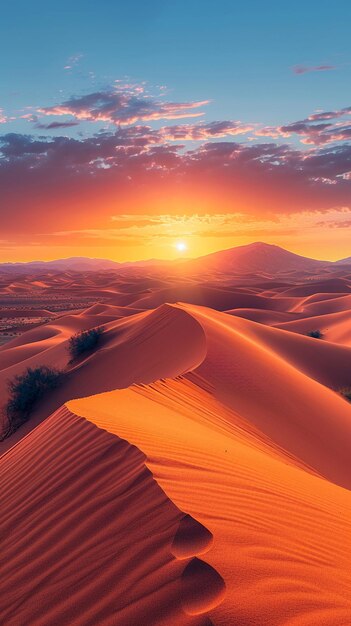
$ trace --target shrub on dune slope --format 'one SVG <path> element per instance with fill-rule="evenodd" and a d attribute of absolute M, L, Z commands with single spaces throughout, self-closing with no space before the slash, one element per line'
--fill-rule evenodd
<path fill-rule="evenodd" d="M 347 387 L 339 390 L 339 392 L 344 398 L 350 402 L 351 402 L 351 387 Z"/>
<path fill-rule="evenodd" d="M 92 329 L 84 331 L 79 332 L 71 337 L 69 341 L 68 349 L 72 360 L 77 359 L 80 355 L 93 350 L 98 344 L 103 333 L 103 328 L 97 327 Z"/>
<path fill-rule="evenodd" d="M 313 338 L 322 339 L 323 337 L 323 335 L 321 331 L 317 329 L 318 330 L 312 330 L 307 332 L 306 335 Z"/>
<path fill-rule="evenodd" d="M 35 405 L 48 391 L 58 387 L 61 383 L 64 375 L 60 370 L 44 366 L 40 366 L 35 368 L 28 368 L 21 374 L 16 376 L 8 382 L 9 399 L 5 408 L 5 418 L 7 421 L 7 429 L 1 438 L 4 438 L 11 434 L 21 426 L 29 417 Z"/>

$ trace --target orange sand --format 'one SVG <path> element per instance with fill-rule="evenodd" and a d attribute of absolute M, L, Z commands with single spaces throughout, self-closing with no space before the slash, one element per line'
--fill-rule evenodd
<path fill-rule="evenodd" d="M 0 589 L 0 622 L 9 626 L 351 626 L 351 406 L 334 390 L 350 383 L 351 344 L 349 278 L 345 276 L 331 280 L 324 268 L 311 290 L 300 278 L 269 280 L 265 275 L 247 278 L 246 285 L 223 274 L 220 285 L 207 276 L 196 290 L 191 278 L 130 276 L 119 280 L 109 274 L 108 284 L 93 276 L 83 279 L 85 289 L 111 295 L 110 300 L 74 314 L 58 316 L 0 348 L 0 391 L 6 399 L 6 381 L 27 367 L 44 364 L 67 368 L 68 379 L 36 408 L 30 421 L 0 445 L 2 483 L 0 529 L 2 543 Z M 99 349 L 70 365 L 66 344 L 73 332 L 103 324 L 105 331 Z M 163 304 L 166 296 L 172 301 L 179 295 L 188 296 L 195 304 Z M 295 259 L 289 272 L 313 272 Z M 325 338 L 319 341 L 303 335 L 319 327 Z M 51 281 L 39 276 L 34 287 L 41 290 Z M 10 289 L 26 289 L 24 279 Z M 79 279 L 71 277 L 72 290 Z"/>

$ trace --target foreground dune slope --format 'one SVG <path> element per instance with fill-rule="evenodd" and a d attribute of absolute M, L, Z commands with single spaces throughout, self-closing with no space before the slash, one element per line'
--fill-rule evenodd
<path fill-rule="evenodd" d="M 5 572 L 0 582 L 1 611 L 6 624 L 110 625 L 289 626 L 349 626 L 351 611 L 351 463 L 350 458 L 351 406 L 302 370 L 302 365 L 294 362 L 294 342 L 302 340 L 317 345 L 313 340 L 197 306 L 179 304 L 129 319 L 123 336 L 120 326 L 111 328 L 108 345 L 71 374 L 78 397 L 78 380 L 85 381 L 81 395 L 98 390 L 118 379 L 121 354 L 115 349 L 123 344 L 123 355 L 132 354 L 132 362 L 126 364 L 125 386 L 131 383 L 133 361 L 140 380 L 148 383 L 68 402 L 0 459 L 5 479 L 1 533 L 9 538 L 2 555 Z"/>
<path fill-rule="evenodd" d="M 253 427 L 214 398 L 212 394 L 190 381 L 177 380 L 105 394 L 69 403 L 68 409 L 91 420 L 95 424 L 132 442 L 146 454 L 146 463 L 157 481 L 177 507 L 186 511 L 213 535 L 213 544 L 201 558 L 224 578 L 225 596 L 209 613 L 212 622 L 217 625 L 284 626 L 309 625 L 347 626 L 350 616 L 351 496 L 350 492 L 320 477 Z M 179 548 L 175 540 L 176 549 L 172 552 L 177 555 L 179 549 L 188 556 L 192 554 L 194 540 Z M 202 588 L 204 608 L 211 588 Z"/>
<path fill-rule="evenodd" d="M 182 526 L 193 528 L 205 537 L 199 547 L 195 541 L 194 554 L 200 554 L 211 541 L 210 533 L 189 516 L 185 516 L 167 497 L 145 466 L 145 457 L 137 448 L 75 416 L 63 408 L 50 417 L 0 459 L 3 486 L 2 497 L 1 535 L 4 539 L 1 556 L 0 603 L 1 623 L 9 626 L 88 625 L 163 625 L 210 626 L 211 622 L 204 613 L 211 605 L 211 600 L 204 603 L 196 596 L 199 584 L 209 585 L 213 604 L 223 595 L 224 583 L 220 576 L 200 559 L 175 557 L 171 544 Z"/>

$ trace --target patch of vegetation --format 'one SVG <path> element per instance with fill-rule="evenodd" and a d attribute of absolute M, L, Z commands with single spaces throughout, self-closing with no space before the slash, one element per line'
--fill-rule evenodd
<path fill-rule="evenodd" d="M 44 366 L 40 366 L 35 368 L 27 368 L 24 373 L 16 376 L 8 382 L 9 399 L 5 408 L 5 417 L 7 420 L 7 429 L 3 437 L 4 438 L 10 435 L 29 419 L 31 412 L 40 399 L 50 390 L 57 388 L 62 382 L 64 374 L 59 370 Z"/>
<path fill-rule="evenodd" d="M 72 336 L 69 340 L 68 350 L 71 356 L 72 361 L 76 359 L 81 355 L 87 352 L 89 352 L 95 349 L 99 343 L 103 332 L 103 327 L 97 327 L 92 329 L 84 331 L 79 332 Z"/>
<path fill-rule="evenodd" d="M 351 387 L 346 387 L 341 389 L 340 388 L 339 392 L 344 398 L 350 402 L 351 402 Z"/>
<path fill-rule="evenodd" d="M 321 331 L 317 329 L 316 330 L 312 330 L 307 332 L 306 335 L 310 337 L 318 339 L 322 339 L 323 337 L 323 335 Z"/>

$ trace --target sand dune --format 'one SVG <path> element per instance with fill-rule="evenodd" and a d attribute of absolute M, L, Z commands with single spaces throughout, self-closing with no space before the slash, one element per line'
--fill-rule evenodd
<path fill-rule="evenodd" d="M 216 258 L 201 279 L 160 267 L 158 274 L 137 266 L 124 275 L 112 271 L 76 273 L 65 270 L 50 277 L 39 274 L 32 294 L 29 289 L 34 277 L 23 276 L 15 281 L 21 300 L 2 287 L 4 311 L 20 312 L 20 307 L 52 312 L 48 323 L 29 330 L 0 348 L 0 392 L 5 400 L 7 381 L 27 367 L 46 365 L 63 368 L 67 375 L 63 385 L 44 398 L 25 425 L 0 445 L 2 485 L 0 527 L 3 538 L 0 601 L 1 623 L 11 626 L 116 626 L 349 626 L 351 611 L 351 406 L 336 390 L 350 385 L 351 340 L 349 279 L 339 266 L 337 279 L 328 265 L 313 266 L 291 257 L 291 268 L 279 277 L 269 277 L 269 271 L 246 273 L 245 281 L 225 272 L 219 276 Z M 71 363 L 67 347 L 72 333 L 102 325 L 105 330 L 98 349 Z M 63 292 L 71 298 L 60 313 L 55 307 Z M 305 333 L 319 328 L 324 339 L 309 338 Z"/>
<path fill-rule="evenodd" d="M 314 349 L 323 344 L 326 350 L 343 348 L 201 307 L 186 304 L 170 305 L 108 324 L 106 345 L 71 372 L 78 388 L 88 379 L 94 394 L 102 387 L 125 386 L 149 374 L 149 383 L 72 401 L 41 424 L 1 458 L 7 515 L 2 517 L 3 533 L 12 535 L 4 553 L 5 574 L 1 582 L 2 611 L 7 624 L 115 624 L 208 625 L 247 624 L 280 626 L 311 625 L 346 626 L 350 614 L 351 486 L 350 438 L 351 434 L 351 405 L 302 371 L 292 348 L 300 342 Z M 121 355 L 118 350 L 121 345 L 138 369 L 127 374 L 113 367 Z M 163 349 L 155 353 L 156 340 Z"/>
<path fill-rule="evenodd" d="M 228 289 L 221 289 L 212 287 L 188 285 L 186 286 L 176 287 L 160 290 L 146 295 L 132 302 L 131 305 L 140 309 L 148 309 L 155 308 L 164 303 L 175 303 L 179 301 L 184 301 L 217 309 L 222 310 L 233 308 L 245 308 L 252 307 L 262 310 L 272 308 L 278 310 L 285 310 L 296 303 L 294 299 L 288 298 L 267 298 L 257 294 L 245 290 L 245 292 L 236 288 Z"/>
<path fill-rule="evenodd" d="M 350 310 L 351 304 L 351 295 L 345 295 L 341 294 L 335 297 L 331 294 L 322 294 L 325 297 L 316 299 L 315 295 L 310 298 L 299 303 L 296 308 L 297 313 L 300 311 L 308 315 L 312 316 L 333 313 L 340 311 Z"/>
<path fill-rule="evenodd" d="M 276 311 L 262 309 L 248 308 L 238 308 L 226 310 L 225 312 L 231 315 L 238 317 L 243 317 L 249 320 L 265 324 L 270 326 L 281 325 L 285 323 L 300 319 L 302 314 L 296 313 L 296 314 L 288 312 Z"/>
<path fill-rule="evenodd" d="M 156 383 L 150 388 L 121 391 L 70 403 L 69 408 L 104 428 L 136 444 L 147 456 L 146 462 L 159 484 L 178 507 L 186 511 L 213 535 L 211 547 L 201 558 L 221 575 L 226 585 L 222 601 L 208 613 L 213 624 L 334 624 L 346 624 L 351 608 L 348 595 L 351 583 L 349 567 L 351 498 L 349 492 L 318 476 L 274 442 L 197 386 L 185 381 Z"/>
<path fill-rule="evenodd" d="M 204 572 L 193 563 L 194 569 L 184 573 L 184 556 L 173 558 L 171 543 L 175 541 L 174 551 L 182 551 L 183 539 L 176 536 L 182 520 L 190 520 L 167 497 L 145 466 L 145 457 L 137 448 L 62 409 L 54 415 L 8 453 L 0 461 L 4 487 L 2 498 L 5 513 L 0 520 L 2 536 L 10 538 L 2 552 L 1 603 L 2 622 L 12 626 L 20 624 L 116 624 L 209 625 L 207 618 L 192 617 L 192 613 L 202 612 L 201 605 L 187 595 L 190 589 L 196 590 L 199 580 L 221 583 L 221 577 L 204 564 Z M 200 554 L 203 549 L 195 547 L 195 552 Z M 182 601 L 188 608 L 187 612 L 182 609 Z"/>
<path fill-rule="evenodd" d="M 292 287 L 284 291 L 283 294 L 286 296 L 300 296 L 304 297 L 318 293 L 326 293 L 330 294 L 337 293 L 343 294 L 351 292 L 351 288 L 348 280 L 339 278 L 331 278 L 328 280 L 312 282 L 309 284 L 305 284 Z"/>
<path fill-rule="evenodd" d="M 272 354 L 281 358 L 287 363 L 330 388 L 338 389 L 349 384 L 350 378 L 348 367 L 351 356 L 350 347 L 341 341 L 335 342 L 314 339 L 307 336 L 295 335 L 291 332 L 282 332 L 278 329 L 294 331 L 299 327 L 304 334 L 311 330 L 323 328 L 325 323 L 320 323 L 323 318 L 309 318 L 285 323 L 279 325 L 275 324 L 275 328 L 270 328 L 245 319 L 231 318 L 231 322 L 226 320 L 226 326 L 243 335 L 247 339 L 252 339 L 257 345 L 269 350 Z M 344 337 L 348 333 L 350 316 L 339 319 L 334 324 L 334 336 Z M 327 316 L 326 325 L 331 317 Z M 326 333 L 326 340 L 331 336 Z"/>
<path fill-rule="evenodd" d="M 318 328 L 323 334 L 324 339 L 334 343 L 339 343 L 351 347 L 351 314 L 350 310 L 345 310 L 323 315 L 319 315 L 298 320 L 284 322 L 276 325 L 279 328 L 305 334 L 310 331 Z"/>
<path fill-rule="evenodd" d="M 36 408 L 29 423 L 13 435 L 15 441 L 68 400 L 90 394 L 128 386 L 135 382 L 148 383 L 163 377 L 172 377 L 196 366 L 202 359 L 206 348 L 203 330 L 196 320 L 183 311 L 175 317 L 172 309 L 165 305 L 156 310 L 112 321 L 108 320 L 104 325 L 105 331 L 100 350 L 72 364 L 67 348 L 69 339 L 75 331 L 94 327 L 103 323 L 101 316 L 84 315 L 66 316 L 56 321 L 53 325 L 49 324 L 25 333 L 23 346 L 18 345 L 21 338 L 6 345 L 0 352 L 0 393 L 5 399 L 7 382 L 26 368 L 42 365 L 64 368 L 68 374 L 64 385 L 55 391 Z M 13 438 L 0 442 L 0 452 L 10 448 Z"/>

